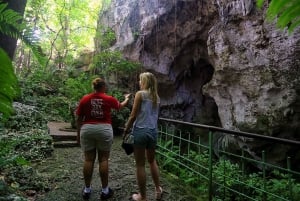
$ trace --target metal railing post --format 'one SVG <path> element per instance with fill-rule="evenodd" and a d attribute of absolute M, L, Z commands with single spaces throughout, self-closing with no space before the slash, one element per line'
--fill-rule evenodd
<path fill-rule="evenodd" d="M 263 201 L 266 201 L 267 200 L 266 187 L 266 161 L 265 156 L 265 152 L 263 149 L 262 154 L 262 164 L 263 180 Z"/>
<path fill-rule="evenodd" d="M 212 185 L 212 163 L 213 147 L 213 136 L 212 131 L 209 131 L 209 170 L 208 185 L 209 191 L 208 189 L 209 197 L 209 201 L 212 201 L 213 195 L 212 197 L 213 192 Z"/>
<path fill-rule="evenodd" d="M 293 190 L 292 183 L 291 179 L 292 180 L 290 172 L 291 170 L 291 158 L 289 157 L 287 157 L 287 168 L 289 172 L 288 173 L 288 185 L 289 189 L 290 193 L 289 191 L 290 195 L 288 196 L 290 196 L 290 200 L 293 200 Z"/>
<path fill-rule="evenodd" d="M 242 178 L 244 182 L 245 176 L 245 158 L 244 160 L 245 155 L 245 151 L 243 149 L 242 152 L 242 168 L 241 166 L 242 170 Z M 242 187 L 242 192 L 244 195 L 244 187 L 242 184 L 241 189 Z M 241 199 L 244 200 L 244 198 Z"/>

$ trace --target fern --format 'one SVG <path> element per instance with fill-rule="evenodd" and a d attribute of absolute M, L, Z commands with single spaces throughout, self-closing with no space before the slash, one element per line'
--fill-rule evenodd
<path fill-rule="evenodd" d="M 18 38 L 19 33 L 22 27 L 22 24 L 20 24 L 21 19 L 22 21 L 22 16 L 18 13 L 10 9 L 7 9 L 8 4 L 6 3 L 0 3 L 0 32 L 2 32 L 4 34 L 14 38 Z"/>
<path fill-rule="evenodd" d="M 40 64 L 44 66 L 46 62 L 46 58 L 42 55 L 38 42 L 38 41 L 35 37 L 34 39 L 34 34 L 31 28 L 26 27 L 26 24 L 22 22 L 23 17 L 18 13 L 13 10 L 9 9 L 7 9 L 8 4 L 6 3 L 1 3 L 0 1 L 0 32 L 4 34 L 13 38 L 20 39 L 31 49 L 35 57 L 36 57 Z"/>
<path fill-rule="evenodd" d="M 23 17 L 18 13 L 13 10 L 7 8 L 8 4 L 6 3 L 0 2 L 0 33 L 8 36 L 13 38 L 20 39 L 28 46 L 29 46 L 40 63 L 42 64 L 44 60 L 39 51 L 39 47 L 37 41 L 32 38 L 33 34 L 32 31 L 25 32 L 22 30 L 31 30 L 26 28 L 26 25 L 22 21 Z M 17 79 L 14 73 L 12 62 L 4 50 L 0 48 L 0 59 L 1 63 L 0 68 L 0 121 L 7 119 L 13 111 L 12 105 L 13 99 L 17 96 L 19 88 L 17 84 Z"/>
<path fill-rule="evenodd" d="M 41 49 L 39 45 L 39 42 L 37 38 L 33 37 L 34 35 L 34 34 L 33 30 L 29 29 L 30 28 L 25 28 L 22 35 L 20 37 L 21 40 L 25 43 L 27 47 L 29 47 L 38 61 L 41 66 L 45 66 L 46 64 L 47 59 L 43 54 Z"/>
<path fill-rule="evenodd" d="M 12 63 L 10 59 L 4 50 L 0 48 L 0 60 L 1 62 L 0 69 L 0 114 L 5 120 L 10 115 L 13 110 L 12 107 L 12 103 L 13 99 L 18 93 L 17 79 L 14 73 Z"/>

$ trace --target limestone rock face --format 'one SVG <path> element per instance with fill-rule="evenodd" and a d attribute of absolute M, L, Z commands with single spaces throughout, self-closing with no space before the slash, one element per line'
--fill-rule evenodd
<path fill-rule="evenodd" d="M 194 122 L 220 126 L 228 129 L 239 130 L 273 136 L 300 140 L 299 134 L 300 126 L 300 32 L 298 28 L 291 36 L 284 30 L 278 30 L 274 22 L 270 22 L 265 19 L 265 9 L 260 10 L 256 8 L 254 0 L 157 0 L 150 1 L 141 0 L 112 0 L 111 8 L 106 12 L 101 22 L 113 28 L 117 36 L 117 40 L 113 48 L 122 50 L 128 58 L 140 61 L 146 69 L 155 73 L 159 79 L 159 88 L 163 106 L 162 115 L 173 118 Z M 259 145 L 243 139 L 244 143 L 252 149 Z"/>

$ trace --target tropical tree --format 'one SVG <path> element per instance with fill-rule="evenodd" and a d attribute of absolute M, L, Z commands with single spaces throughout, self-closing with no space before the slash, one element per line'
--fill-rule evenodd
<path fill-rule="evenodd" d="M 58 69 L 64 69 L 71 66 L 76 58 L 83 52 L 87 50 L 92 51 L 94 48 L 94 42 L 93 38 L 96 34 L 96 29 L 99 9 L 100 9 L 102 1 L 94 0 L 28 0 L 25 13 L 25 17 L 26 22 L 34 31 L 34 35 L 38 38 L 42 52 L 47 57 L 45 65 L 45 71 L 48 71 Z M 18 49 L 18 55 L 22 54 L 25 56 L 19 56 L 19 58 L 27 57 L 31 53 L 28 51 L 21 52 L 25 48 L 22 44 Z M 23 64 L 22 61 L 17 61 L 18 66 L 29 68 L 32 61 L 28 63 L 25 62 L 31 59 L 27 58 Z"/>
<path fill-rule="evenodd" d="M 287 28 L 289 32 L 290 33 L 294 31 L 294 29 L 300 25 L 300 0 L 272 0 L 267 10 L 267 19 L 272 20 L 273 20 L 277 18 L 277 26 L 282 29 Z M 260 9 L 265 1 L 265 0 L 257 0 L 257 4 Z"/>

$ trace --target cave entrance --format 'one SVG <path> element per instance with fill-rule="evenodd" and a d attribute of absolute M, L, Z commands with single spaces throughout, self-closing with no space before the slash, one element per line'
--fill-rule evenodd
<path fill-rule="evenodd" d="M 218 108 L 213 98 L 208 95 L 203 93 L 203 86 L 211 81 L 214 73 L 214 68 L 205 58 L 194 59 L 195 57 L 191 56 L 191 49 L 185 53 L 183 53 L 175 59 L 173 64 L 170 69 L 169 78 L 171 82 L 160 85 L 160 95 L 163 101 L 161 117 L 176 119 L 185 121 L 211 125 L 215 126 L 219 126 L 221 125 L 218 113 Z"/>

